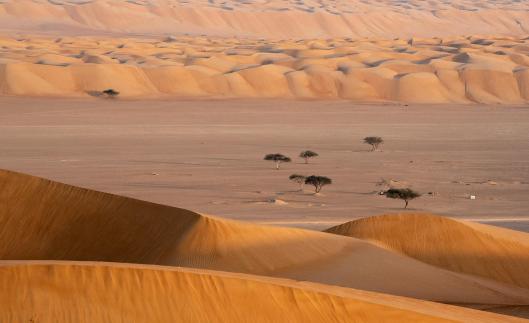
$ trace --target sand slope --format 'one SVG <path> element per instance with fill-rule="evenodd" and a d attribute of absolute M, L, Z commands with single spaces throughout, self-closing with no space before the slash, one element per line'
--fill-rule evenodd
<path fill-rule="evenodd" d="M 0 209 L 0 260 L 71 260 L 120 262 L 182 266 L 281 277 L 318 282 L 451 303 L 521 305 L 529 304 L 529 290 L 496 281 L 452 272 L 435 267 L 358 239 L 305 230 L 262 226 L 204 216 L 188 211 L 74 187 L 26 175 L 0 171 L 0 199 L 7 206 Z"/>
<path fill-rule="evenodd" d="M 521 322 L 525 320 L 467 309 L 392 296 L 341 288 L 254 276 L 187 269 L 151 266 L 138 266 L 127 264 L 52 262 L 3 262 L 0 266 L 0 321 L 5 322 L 205 322 L 417 322 Z"/>
<path fill-rule="evenodd" d="M 113 32 L 158 33 L 187 33 L 230 36 L 239 35 L 282 38 L 298 37 L 381 37 L 440 36 L 470 34 L 527 34 L 529 17 L 527 10 L 529 6 L 525 1 L 499 1 L 487 0 L 481 1 L 461 0 L 437 1 L 399 1 L 323 0 L 290 1 L 274 0 L 270 1 L 202 0 L 195 1 L 169 0 L 116 1 L 108 0 L 63 0 L 43 1 L 27 0 L 4 0 L 0 5 L 0 28 L 8 29 L 50 31 L 72 33 L 100 31 Z"/>
<path fill-rule="evenodd" d="M 425 214 L 401 214 L 371 217 L 354 221 L 326 230 L 328 232 L 374 241 L 390 249 L 427 263 L 447 269 L 452 271 L 475 275 L 529 289 L 529 276 L 527 272 L 529 265 L 529 234 L 480 224 L 470 223 L 449 218 Z"/>
<path fill-rule="evenodd" d="M 362 102 L 391 101 L 425 103 L 499 103 L 520 104 L 529 101 L 529 40 L 515 37 L 488 36 L 379 40 L 353 40 L 349 38 L 338 38 L 323 40 L 287 40 L 283 41 L 181 36 L 169 39 L 137 39 L 98 37 L 15 37 L 0 37 L 0 95 L 35 96 L 96 96 L 108 87 L 118 90 L 124 98 L 147 97 L 286 98 L 313 99 L 345 99 Z"/>

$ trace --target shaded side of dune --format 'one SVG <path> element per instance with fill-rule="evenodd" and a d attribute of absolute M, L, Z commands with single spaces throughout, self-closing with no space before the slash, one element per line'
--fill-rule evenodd
<path fill-rule="evenodd" d="M 393 250 L 424 262 L 456 272 L 474 275 L 525 288 L 529 288 L 529 235 L 524 233 L 482 225 L 476 225 L 444 217 L 427 214 L 400 214 L 379 216 L 352 221 L 326 230 L 328 232 L 373 241 Z"/>
<path fill-rule="evenodd" d="M 129 265 L 124 264 L 54 263 L 49 262 L 31 263 L 18 262 L 0 264 L 0 321 L 7 322 L 170 322 L 343 322 L 513 322 L 523 321 L 515 318 L 416 300 L 307 283 L 298 283 L 291 281 L 216 272 Z"/>
<path fill-rule="evenodd" d="M 387 293 L 449 303 L 520 305 L 529 304 L 527 291 L 493 281 L 452 272 L 438 268 L 358 239 L 331 234 L 297 229 L 262 226 L 204 216 L 188 211 L 80 188 L 9 171 L 0 171 L 0 238 L 0 260 L 70 260 L 122 262 L 190 267 L 289 278 Z"/>
<path fill-rule="evenodd" d="M 51 260 L 90 260 L 141 263 L 164 264 L 173 256 L 171 252 L 185 230 L 200 218 L 198 214 L 185 210 L 75 187 L 39 178 L 6 171 L 0 171 L 0 238 L 0 258 L 8 260 L 42 259 Z"/>

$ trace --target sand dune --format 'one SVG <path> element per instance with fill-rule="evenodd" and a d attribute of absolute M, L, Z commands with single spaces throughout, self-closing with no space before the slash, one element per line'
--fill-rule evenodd
<path fill-rule="evenodd" d="M 523 1 L 482 1 L 460 0 L 438 1 L 403 1 L 385 0 L 381 1 L 341 0 L 337 1 L 325 0 L 287 1 L 275 0 L 269 1 L 203 0 L 193 1 L 171 0 L 127 1 L 95 0 L 55 0 L 51 1 L 5 0 L 0 3 L 0 28 L 7 29 L 49 31 L 67 33 L 92 32 L 96 31 L 138 33 L 186 33 L 231 36 L 273 37 L 277 38 L 338 37 L 424 37 L 469 34 L 493 34 L 526 35 L 529 30 L 528 4 Z"/>
<path fill-rule="evenodd" d="M 429 265 L 362 240 L 306 230 L 255 225 L 203 216 L 189 211 L 83 189 L 3 170 L 0 174 L 0 199 L 7 201 L 7 207 L 0 210 L 0 229 L 3 242 L 0 246 L 0 260 L 65 260 L 104 261 L 181 266 L 289 278 L 362 289 L 449 303 L 501 305 L 529 305 L 529 291 L 521 286 L 512 286 L 492 277 L 484 278 L 453 272 Z"/>
<path fill-rule="evenodd" d="M 0 95 L 35 96 L 91 96 L 109 88 L 117 89 L 122 97 L 179 97 L 341 99 L 365 102 L 388 101 L 427 103 L 498 103 L 521 104 L 529 101 L 529 40 L 515 37 L 462 37 L 380 40 L 356 40 L 341 38 L 322 40 L 286 40 L 282 41 L 183 36 L 169 39 L 135 39 L 100 37 L 55 38 L 47 37 L 0 37 Z"/>
<path fill-rule="evenodd" d="M 124 264 L 59 262 L 1 262 L 0 267 L 0 321 L 5 322 L 208 322 L 216 321 L 233 322 L 428 322 L 522 322 L 526 320 L 489 313 L 405 298 L 303 282 L 227 273 L 188 269 Z"/>
<path fill-rule="evenodd" d="M 529 234 L 516 231 L 426 214 L 402 214 L 372 217 L 354 221 L 326 230 L 328 232 L 373 241 L 390 249 L 427 263 L 453 271 L 474 275 L 529 289 L 529 276 L 527 272 L 529 265 Z"/>

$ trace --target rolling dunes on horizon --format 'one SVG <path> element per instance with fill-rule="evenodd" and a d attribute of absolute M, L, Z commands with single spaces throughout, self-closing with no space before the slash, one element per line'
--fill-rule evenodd
<path fill-rule="evenodd" d="M 111 32 L 145 34 L 176 33 L 203 34 L 213 36 L 235 36 L 269 38 L 291 38 L 372 37 L 387 38 L 419 36 L 424 37 L 487 34 L 512 35 L 527 35 L 529 17 L 527 1 L 498 1 L 486 0 L 480 1 L 462 0 L 428 1 L 413 0 L 405 1 L 388 0 L 378 1 L 346 0 L 291 0 L 287 1 L 275 0 L 268 1 L 260 0 L 243 1 L 227 0 L 202 0 L 194 1 L 172 0 L 140 0 L 122 1 L 100 0 L 2 0 L 0 4 L 0 29 L 25 31 L 77 33 Z"/>
<path fill-rule="evenodd" d="M 118 90 L 124 98 L 173 98 L 177 97 L 232 98 L 342 99 L 361 102 L 523 104 L 529 101 L 529 4 L 524 1 L 473 1 L 461 0 L 437 1 L 341 1 L 318 0 L 294 1 L 182 1 L 178 0 L 120 1 L 99 0 L 59 1 L 4 0 L 0 2 L 0 95 L 33 96 L 75 96 L 88 97 L 110 88 Z"/>
<path fill-rule="evenodd" d="M 227 39 L 204 37 L 181 37 L 168 40 L 96 37 L 0 37 L 0 95 L 68 97 L 87 97 L 101 95 L 102 91 L 111 88 L 120 92 L 120 96 L 126 98 L 179 98 L 183 97 L 222 98 L 329 99 L 345 99 L 357 102 L 370 102 L 520 104 L 529 101 L 529 38 L 501 37 L 466 37 L 382 40 L 361 40 L 343 39 L 282 41 Z"/>

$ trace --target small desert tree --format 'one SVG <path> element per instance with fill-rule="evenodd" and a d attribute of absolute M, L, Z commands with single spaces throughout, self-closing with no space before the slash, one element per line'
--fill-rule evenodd
<path fill-rule="evenodd" d="M 276 165 L 276 169 L 278 169 L 280 168 L 280 164 L 284 162 L 291 162 L 291 159 L 288 157 L 278 153 L 274 154 L 267 154 L 264 158 L 264 160 L 273 161 L 274 161 Z"/>
<path fill-rule="evenodd" d="M 372 136 L 364 138 L 364 143 L 368 144 L 372 146 L 372 150 L 370 151 L 376 151 L 380 145 L 384 142 L 382 138 L 381 137 Z"/>
<path fill-rule="evenodd" d="M 308 164 L 310 158 L 313 158 L 319 156 L 317 153 L 309 150 L 299 153 L 301 154 L 298 156 L 305 159 L 305 164 Z"/>
<path fill-rule="evenodd" d="M 116 98 L 120 93 L 117 91 L 113 89 L 107 89 L 102 92 L 107 98 Z"/>
<path fill-rule="evenodd" d="M 293 174 L 289 176 L 289 178 L 291 181 L 296 183 L 299 184 L 300 190 L 301 192 L 303 189 L 303 187 L 305 183 L 306 177 L 307 176 L 297 174 Z"/>
<path fill-rule="evenodd" d="M 311 185 L 315 187 L 315 193 L 319 193 L 323 187 L 323 186 L 332 184 L 332 180 L 330 178 L 323 176 L 319 176 L 314 175 L 307 177 L 305 180 L 305 184 Z"/>
<path fill-rule="evenodd" d="M 398 199 L 405 201 L 405 208 L 407 208 L 409 201 L 419 197 L 422 195 L 418 193 L 409 188 L 403 189 L 397 189 L 393 188 L 386 191 L 385 194 L 387 198 Z"/>

